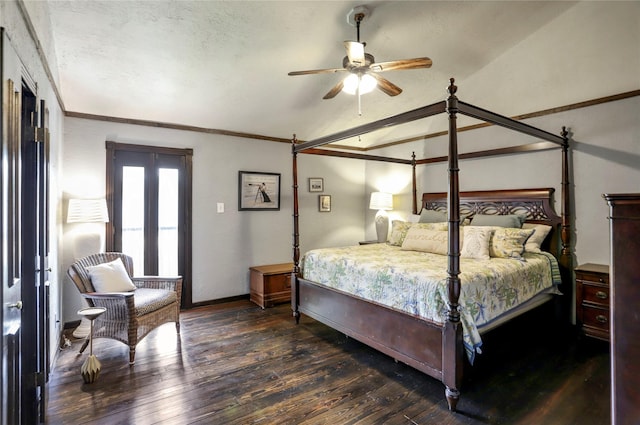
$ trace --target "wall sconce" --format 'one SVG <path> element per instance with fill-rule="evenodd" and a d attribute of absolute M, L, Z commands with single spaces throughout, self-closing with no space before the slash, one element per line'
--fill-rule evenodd
<path fill-rule="evenodd" d="M 384 192 L 373 192 L 371 195 L 369 209 L 378 210 L 375 217 L 375 221 L 377 237 L 379 243 L 385 242 L 387 240 L 389 224 L 388 217 L 386 211 L 393 209 L 393 198 L 392 194 Z"/>

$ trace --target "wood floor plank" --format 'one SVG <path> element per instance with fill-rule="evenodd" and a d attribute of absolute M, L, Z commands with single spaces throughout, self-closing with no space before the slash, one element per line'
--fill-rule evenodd
<path fill-rule="evenodd" d="M 72 346 L 59 352 L 48 385 L 47 424 L 243 424 L 404 424 L 503 424 L 600 425 L 609 421 L 609 356 L 606 344 L 562 334 L 557 340 L 542 339 L 531 345 L 515 340 L 522 329 L 499 329 L 483 337 L 485 353 L 466 371 L 458 413 L 448 412 L 442 383 L 390 358 L 307 317 L 296 326 L 287 304 L 264 310 L 247 301 L 237 301 L 226 305 L 209 306 L 181 312 L 181 335 L 176 335 L 175 326 L 167 324 L 152 332 L 137 346 L 135 366 L 128 366 L 128 348 L 123 344 L 103 339 L 94 340 L 94 352 L 102 362 L 102 372 L 94 384 L 83 384 L 79 371 L 86 354 L 77 354 L 81 341 L 74 341 Z M 537 339 L 535 327 L 527 337 Z M 513 346 L 522 348 L 514 353 Z"/>

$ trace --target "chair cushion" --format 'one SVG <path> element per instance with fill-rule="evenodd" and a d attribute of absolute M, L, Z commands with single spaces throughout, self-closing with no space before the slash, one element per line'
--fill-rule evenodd
<path fill-rule="evenodd" d="M 135 293 L 134 298 L 135 307 L 137 316 L 142 316 L 172 304 L 176 302 L 177 300 L 176 292 L 163 289 L 145 288 L 138 288 Z"/>
<path fill-rule="evenodd" d="M 93 286 L 96 292 L 126 292 L 135 290 L 136 288 L 128 274 L 121 259 L 117 258 L 116 260 L 106 263 L 86 267 Z"/>

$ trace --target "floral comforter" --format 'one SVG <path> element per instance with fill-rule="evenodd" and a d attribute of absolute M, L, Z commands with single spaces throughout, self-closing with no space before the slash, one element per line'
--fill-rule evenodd
<path fill-rule="evenodd" d="M 443 324 L 447 316 L 447 256 L 415 251 L 403 251 L 398 247 L 385 244 L 368 245 L 318 249 L 307 252 L 302 259 L 302 274 L 305 279 L 375 302 Z M 459 301 L 465 348 L 472 363 L 482 343 L 477 327 L 487 323 L 544 291 L 551 291 L 561 282 L 558 264 L 552 255 L 544 252 L 540 254 L 524 252 L 524 260 L 493 258 L 489 260 L 460 259 L 461 292 Z"/>

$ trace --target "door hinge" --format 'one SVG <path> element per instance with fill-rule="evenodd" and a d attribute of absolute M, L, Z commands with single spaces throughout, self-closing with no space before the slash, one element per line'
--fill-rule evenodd
<path fill-rule="evenodd" d="M 45 128 L 39 127 L 35 127 L 34 130 L 34 141 L 37 143 L 41 143 L 45 141 Z"/>
<path fill-rule="evenodd" d="M 35 373 L 34 374 L 34 378 L 35 386 L 37 387 L 41 387 L 45 385 L 45 377 L 43 372 L 37 372 Z"/>

